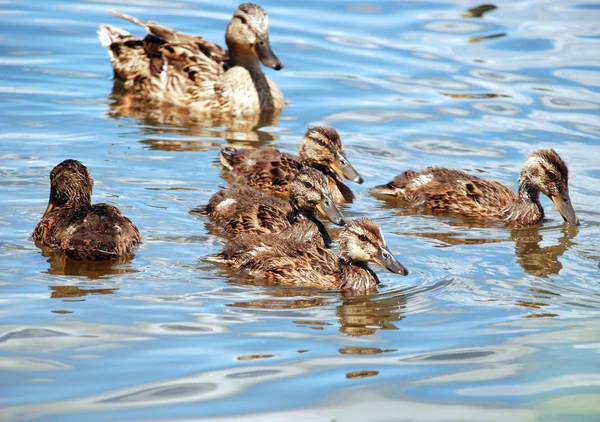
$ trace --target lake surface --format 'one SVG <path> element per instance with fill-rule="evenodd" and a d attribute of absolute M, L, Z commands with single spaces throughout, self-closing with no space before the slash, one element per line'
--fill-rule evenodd
<path fill-rule="evenodd" d="M 284 92 L 289 104 L 270 126 L 224 125 L 140 115 L 124 115 L 113 98 L 110 62 L 95 33 L 100 23 L 114 24 L 141 35 L 142 30 L 105 12 L 114 9 L 222 43 L 227 23 L 238 3 L 230 1 L 7 1 L 0 10 L 0 290 L 0 420 L 89 421 L 223 420 L 464 421 L 593 421 L 600 416 L 600 211 L 600 3 L 584 1 L 501 1 L 493 11 L 464 13 L 477 2 L 423 1 L 348 1 L 260 2 L 269 14 L 272 46 L 286 66 L 281 72 L 265 70 Z M 369 216 L 381 226 L 390 248 L 411 273 L 403 278 L 374 267 L 382 281 L 378 294 L 352 298 L 331 292 L 264 287 L 198 258 L 220 251 L 224 240 L 209 233 L 204 217 L 188 214 L 224 184 L 217 156 L 223 145 L 272 145 L 293 153 L 308 125 L 332 125 L 341 133 L 349 158 L 367 182 L 352 186 L 359 198 L 343 210 L 348 217 Z M 368 192 L 368 188 L 388 181 L 400 171 L 438 165 L 462 169 L 515 187 L 524 158 L 536 148 L 555 148 L 570 166 L 570 193 L 582 225 L 568 228 L 548 198 L 542 199 L 548 217 L 541 225 L 525 229 L 469 226 L 452 218 L 406 215 Z M 95 179 L 94 201 L 115 204 L 138 226 L 145 240 L 133 261 L 114 266 L 75 265 L 45 258 L 32 242 L 31 232 L 47 206 L 49 170 L 67 157 L 82 160 Z"/>

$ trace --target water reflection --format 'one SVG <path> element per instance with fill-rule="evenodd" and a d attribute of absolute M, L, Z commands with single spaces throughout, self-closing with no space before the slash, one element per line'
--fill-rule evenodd
<path fill-rule="evenodd" d="M 540 246 L 543 239 L 539 227 L 516 229 L 511 230 L 511 235 L 510 240 L 515 242 L 515 252 L 519 265 L 529 274 L 541 277 L 547 277 L 552 274 L 558 274 L 562 268 L 562 264 L 558 259 L 570 248 L 575 244 L 572 240 L 578 233 L 578 227 L 564 224 L 559 228 L 562 236 L 557 239 L 556 244 L 548 246 Z"/>
<path fill-rule="evenodd" d="M 481 18 L 486 13 L 497 9 L 498 7 L 492 4 L 483 4 L 469 9 L 460 16 L 462 16 L 468 18 Z"/>
<path fill-rule="evenodd" d="M 275 297 L 275 299 L 261 299 L 236 302 L 227 306 L 249 309 L 299 309 L 332 306 L 338 299 L 342 301 L 335 308 L 335 313 L 338 319 L 339 331 L 350 336 L 367 336 L 375 334 L 379 330 L 398 330 L 396 323 L 405 317 L 406 303 L 406 296 L 400 292 L 387 293 L 383 295 L 365 296 L 354 296 L 336 293 L 328 295 L 313 289 L 294 289 L 283 288 L 263 291 L 266 295 Z M 294 320 L 295 325 L 305 325 L 316 330 L 322 330 L 331 324 L 327 321 L 313 320 Z M 368 348 L 359 353 L 358 348 L 353 348 L 356 350 L 344 349 L 339 352 L 343 354 L 371 354 L 388 352 L 392 349 L 380 349 Z M 297 318 L 297 313 L 289 316 Z"/>
<path fill-rule="evenodd" d="M 89 295 L 102 294 L 113 294 L 120 289 L 116 288 L 88 289 L 82 289 L 77 286 L 72 285 L 70 286 L 49 286 L 49 288 L 52 292 L 50 298 L 72 298 L 81 297 Z"/>
<path fill-rule="evenodd" d="M 186 107 L 181 107 L 169 104 L 150 102 L 146 100 L 141 100 L 130 94 L 123 92 L 119 82 L 115 81 L 112 94 L 109 96 L 110 118 L 131 118 L 138 119 L 142 124 L 144 133 L 156 135 L 168 134 L 183 135 L 198 137 L 219 138 L 232 142 L 240 141 L 258 143 L 258 146 L 279 138 L 259 128 L 278 125 L 281 110 L 276 110 L 237 117 L 233 116 L 226 116 L 214 117 L 203 115 L 195 115 Z M 172 151 L 203 151 L 205 142 L 189 143 L 178 141 L 161 141 L 161 143 L 150 143 L 153 149 Z M 188 145 L 180 150 L 178 144 Z M 192 145 L 197 145 L 200 149 L 194 149 Z"/>
<path fill-rule="evenodd" d="M 541 245 L 544 240 L 541 232 L 546 229 L 539 226 L 510 229 L 510 235 L 509 239 L 493 238 L 483 238 L 465 237 L 463 232 L 438 232 L 434 233 L 418 232 L 403 232 L 399 234 L 438 240 L 444 244 L 438 246 L 470 245 L 477 245 L 510 241 L 515 243 L 515 249 L 516 261 L 526 273 L 539 277 L 547 277 L 553 274 L 559 274 L 563 264 L 558 259 L 575 244 L 572 240 L 578 233 L 578 226 L 562 224 L 559 228 L 561 235 L 554 244 L 547 246 Z M 447 222 L 448 225 L 463 228 L 471 229 L 485 227 L 491 227 L 481 224 L 472 225 L 461 222 Z"/>
<path fill-rule="evenodd" d="M 67 258 L 64 254 L 60 253 L 44 251 L 44 256 L 48 257 L 47 262 L 51 265 L 46 273 L 56 275 L 80 276 L 90 279 L 99 279 L 110 275 L 125 274 L 130 274 L 139 272 L 132 268 L 123 266 L 131 263 L 133 256 L 121 257 L 117 259 L 106 261 L 77 261 Z"/>

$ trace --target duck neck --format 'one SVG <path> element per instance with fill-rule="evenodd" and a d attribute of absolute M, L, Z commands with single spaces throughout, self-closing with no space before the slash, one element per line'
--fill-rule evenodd
<path fill-rule="evenodd" d="M 323 223 L 319 220 L 315 211 L 313 210 L 300 210 L 294 207 L 290 221 L 293 224 L 300 219 L 306 219 L 314 223 L 317 227 L 324 241 L 326 247 L 330 247 L 333 242 Z"/>
<path fill-rule="evenodd" d="M 240 53 L 230 50 L 230 59 L 232 66 L 239 66 L 244 68 L 249 72 L 251 79 L 260 101 L 261 109 L 264 109 L 273 106 L 273 100 L 267 78 L 261 68 L 261 64 L 255 54 L 246 54 Z"/>
<path fill-rule="evenodd" d="M 375 272 L 370 268 L 366 262 L 351 261 L 342 257 L 341 262 L 342 265 L 341 274 L 342 283 L 341 288 L 342 291 L 350 291 L 356 293 L 368 293 L 373 291 L 379 283 L 379 280 Z"/>
<path fill-rule="evenodd" d="M 544 211 L 539 199 L 539 191 L 533 187 L 522 178 L 519 180 L 519 189 L 518 194 L 513 202 L 506 207 L 503 211 L 505 221 L 512 221 L 524 223 L 535 223 L 544 217 Z"/>

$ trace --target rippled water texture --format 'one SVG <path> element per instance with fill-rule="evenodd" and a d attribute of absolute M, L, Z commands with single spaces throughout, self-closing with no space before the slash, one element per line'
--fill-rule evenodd
<path fill-rule="evenodd" d="M 237 420 L 250 415 L 257 420 L 592 421 L 600 416 L 600 292 L 599 283 L 600 185 L 600 3 L 581 1 L 505 1 L 467 11 L 478 3 L 437 1 L 369 2 L 332 1 L 262 2 L 269 14 L 272 46 L 286 66 L 281 72 L 267 71 L 290 101 L 280 117 L 267 121 L 207 122 L 176 114 L 166 118 L 160 111 L 125 110 L 112 90 L 110 60 L 95 36 L 99 23 L 118 25 L 141 34 L 139 29 L 106 13 L 111 8 L 222 42 L 226 24 L 237 4 L 231 1 L 7 1 L 0 7 L 0 286 L 0 420 L 90 421 L 125 420 Z M 307 125 L 330 124 L 341 132 L 349 158 L 367 182 L 353 186 L 359 198 L 343 210 L 347 216 L 370 216 L 380 224 L 391 249 L 412 273 L 404 278 L 376 269 L 382 280 L 378 295 L 345 298 L 338 293 L 262 286 L 198 259 L 220 250 L 223 240 L 207 231 L 204 217 L 188 214 L 224 184 L 216 156 L 221 145 L 273 145 L 294 153 Z M 581 226 L 567 227 L 547 197 L 542 199 L 548 218 L 541 226 L 524 229 L 472 226 L 450 218 L 407 215 L 366 191 L 406 169 L 438 165 L 463 169 L 514 187 L 525 156 L 540 147 L 556 149 L 570 166 L 570 192 Z M 49 170 L 66 157 L 83 160 L 96 180 L 94 200 L 118 205 L 139 227 L 145 241 L 132 262 L 114 266 L 75 265 L 43 256 L 29 237 L 47 204 Z"/>

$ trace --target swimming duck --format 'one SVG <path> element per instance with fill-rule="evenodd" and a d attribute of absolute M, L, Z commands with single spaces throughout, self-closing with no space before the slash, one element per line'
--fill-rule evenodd
<path fill-rule="evenodd" d="M 368 262 L 374 262 L 394 273 L 402 275 L 408 275 L 406 268 L 397 261 L 386 245 L 385 240 L 379 227 L 369 218 L 359 218 L 349 222 L 341 232 L 339 238 L 341 258 L 331 251 L 316 243 L 288 237 L 248 235 L 244 234 L 227 243 L 223 252 L 208 259 L 214 262 L 223 263 L 236 269 L 240 269 L 253 276 L 271 281 L 281 285 L 289 285 L 339 290 L 356 294 L 365 294 L 375 291 L 379 281 L 375 272 L 368 267 Z"/>
<path fill-rule="evenodd" d="M 571 224 L 578 225 L 578 220 L 569 197 L 567 165 L 553 149 L 541 149 L 532 153 L 526 160 L 520 175 L 518 194 L 496 182 L 482 179 L 460 171 L 437 167 L 432 167 L 420 172 L 408 170 L 398 176 L 388 184 L 372 188 L 373 193 L 395 196 L 403 204 L 437 213 L 446 213 L 489 221 L 502 222 L 512 225 L 524 225 L 538 223 L 545 215 L 539 199 L 540 192 L 547 196 L 553 201 L 564 220 Z"/>
<path fill-rule="evenodd" d="M 298 219 L 306 219 L 312 221 L 317 227 L 327 245 L 331 244 L 331 239 L 324 226 L 316 217 L 316 210 L 327 217 L 331 222 L 337 225 L 344 225 L 345 221 L 341 213 L 334 203 L 328 188 L 326 178 L 322 173 L 308 166 L 299 172 L 290 184 L 289 201 L 274 197 L 251 187 L 230 188 L 221 190 L 212 196 L 204 211 L 218 228 L 228 234 L 235 235 L 242 233 L 277 233 L 293 225 Z"/>
<path fill-rule="evenodd" d="M 261 71 L 260 62 L 276 70 L 282 69 L 283 65 L 272 50 L 269 42 L 268 17 L 263 8 L 254 4 L 246 3 L 238 6 L 227 28 L 225 38 L 229 51 L 201 37 L 184 34 L 152 21 L 146 22 L 124 14 L 113 11 L 109 13 L 145 28 L 148 33 L 143 40 L 119 28 L 102 24 L 98 32 L 102 45 L 108 49 L 115 77 L 123 81 L 126 89 L 141 97 L 188 107 L 198 112 L 236 115 L 268 111 L 283 108 L 285 101 L 280 89 Z"/>
<path fill-rule="evenodd" d="M 321 126 L 308 129 L 303 138 L 299 148 L 299 155 L 297 156 L 282 152 L 272 147 L 263 149 L 237 149 L 229 147 L 222 148 L 220 152 L 220 160 L 223 165 L 232 172 L 238 181 L 242 181 L 249 186 L 281 196 L 287 195 L 291 179 L 305 166 L 316 168 L 324 173 L 327 177 L 328 184 L 334 200 L 337 204 L 354 201 L 354 194 L 342 181 L 340 176 L 359 184 L 363 183 L 363 179 L 350 163 L 343 148 L 341 138 L 336 129 Z"/>
<path fill-rule="evenodd" d="M 79 161 L 68 159 L 57 165 L 50 173 L 50 196 L 48 206 L 41 220 L 37 225 L 32 235 L 34 240 L 43 247 L 63 251 L 67 257 L 76 260 L 101 261 L 122 257 L 130 254 L 142 240 L 136 226 L 115 207 L 107 204 L 91 204 L 93 181 L 86 167 Z"/>

